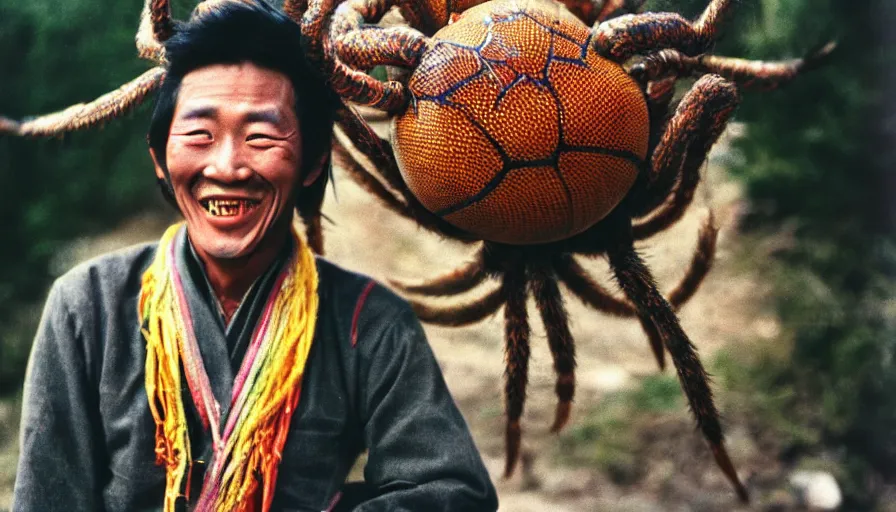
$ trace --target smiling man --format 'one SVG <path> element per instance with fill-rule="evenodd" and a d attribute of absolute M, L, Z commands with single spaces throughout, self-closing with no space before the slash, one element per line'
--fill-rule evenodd
<path fill-rule="evenodd" d="M 315 257 L 293 225 L 294 211 L 324 191 L 335 102 L 301 58 L 299 27 L 261 2 L 220 2 L 200 10 L 166 43 L 168 68 L 149 132 L 150 153 L 164 194 L 177 206 L 186 221 L 169 228 L 158 243 L 137 246 L 84 263 L 59 279 L 51 290 L 31 356 L 26 382 L 21 451 L 13 504 L 16 511 L 263 510 L 433 510 L 481 511 L 497 509 L 497 497 L 464 421 L 451 398 L 418 321 L 406 303 L 375 282 Z M 364 498 L 344 492 L 346 475 L 362 451 L 367 450 Z"/>

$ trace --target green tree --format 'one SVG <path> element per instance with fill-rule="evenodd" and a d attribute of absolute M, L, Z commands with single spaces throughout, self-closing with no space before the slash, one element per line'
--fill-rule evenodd
<path fill-rule="evenodd" d="M 896 330 L 892 300 L 896 286 L 896 248 L 892 206 L 894 171 L 882 140 L 883 112 L 886 102 L 882 71 L 895 64 L 892 51 L 881 44 L 887 11 L 885 2 L 843 2 L 832 0 L 765 0 L 751 4 L 749 29 L 740 31 L 736 39 L 725 43 L 750 58 L 776 58 L 799 55 L 830 38 L 838 39 L 838 49 L 826 66 L 803 76 L 781 91 L 746 95 L 736 118 L 746 124 L 746 136 L 735 143 L 743 158 L 731 170 L 745 183 L 751 209 L 742 227 L 747 234 L 780 240 L 765 268 L 775 276 L 776 310 L 793 349 L 790 359 L 764 372 L 768 386 L 792 386 L 800 400 L 812 402 L 815 407 L 790 406 L 806 414 L 794 419 L 817 429 L 828 452 L 840 454 L 849 509 L 873 507 L 875 482 L 896 477 L 896 394 Z M 796 446 L 810 452 L 818 447 Z"/>

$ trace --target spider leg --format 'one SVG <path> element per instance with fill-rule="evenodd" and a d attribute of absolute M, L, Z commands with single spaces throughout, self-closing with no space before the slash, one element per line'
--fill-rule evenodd
<path fill-rule="evenodd" d="M 676 311 L 685 303 L 692 298 L 694 294 L 710 271 L 715 257 L 718 235 L 718 229 L 715 224 L 711 210 L 704 220 L 699 232 L 697 246 L 694 251 L 688 270 L 677 286 L 667 293 L 668 301 Z"/>
<path fill-rule="evenodd" d="M 336 57 L 333 45 L 327 30 L 337 0 L 310 0 L 307 10 L 303 14 L 301 22 L 305 52 L 310 61 L 317 65 L 328 79 L 334 91 L 344 99 L 391 112 L 404 108 L 410 102 L 410 94 L 403 84 L 395 81 L 381 82 L 367 74 L 349 67 Z"/>
<path fill-rule="evenodd" d="M 632 304 L 622 299 L 617 298 L 609 291 L 589 276 L 583 267 L 570 255 L 566 254 L 555 260 L 554 269 L 560 279 L 568 289 L 584 303 L 600 311 L 619 317 L 628 317 L 637 316 L 646 335 L 660 370 L 665 370 L 665 356 L 661 338 L 654 324 L 649 318 L 639 314 Z"/>
<path fill-rule="evenodd" d="M 410 193 L 403 180 L 390 143 L 377 135 L 367 122 L 353 107 L 347 105 L 338 111 L 336 122 L 356 149 L 369 159 L 372 165 L 391 188 L 402 193 L 406 199 Z"/>
<path fill-rule="evenodd" d="M 59 111 L 37 117 L 19 121 L 0 116 L 0 135 L 6 134 L 33 137 L 50 137 L 93 127 L 120 116 L 140 105 L 150 93 L 161 85 L 165 75 L 165 69 L 160 65 L 149 70 L 134 79 L 88 103 L 80 103 Z M 159 64 L 165 63 L 164 48 L 160 42 L 167 40 L 173 33 L 173 28 L 169 0 L 145 0 L 141 15 L 141 20 L 135 40 L 139 56 Z"/>
<path fill-rule="evenodd" d="M 555 259 L 554 268 L 557 275 L 567 288 L 583 302 L 600 311 L 619 317 L 630 317 L 637 316 L 647 337 L 660 369 L 665 369 L 665 358 L 661 339 L 656 327 L 650 319 L 639 314 L 636 308 L 628 301 L 617 298 L 609 291 L 589 276 L 585 269 L 569 254 L 564 254 Z M 718 231 L 714 224 L 714 218 L 711 211 L 703 222 L 698 237 L 698 243 L 686 273 L 676 286 L 667 294 L 669 303 L 676 311 L 692 297 L 710 271 L 715 255 Z"/>
<path fill-rule="evenodd" d="M 341 140 L 337 140 L 333 146 L 334 163 L 340 168 L 347 172 L 354 181 L 365 190 L 377 198 L 390 210 L 406 218 L 413 219 L 413 217 L 405 204 L 352 156 Z"/>
<path fill-rule="evenodd" d="M 369 160 L 376 172 L 376 176 L 362 163 L 357 160 L 353 155 L 337 149 L 337 157 L 347 156 L 348 160 L 341 161 L 350 175 L 357 183 L 377 196 L 389 207 L 401 215 L 414 220 L 421 226 L 433 232 L 453 239 L 463 243 L 472 243 L 476 240 L 427 210 L 410 191 L 404 182 L 391 146 L 388 141 L 379 137 L 354 108 L 347 106 L 337 112 L 336 122 L 352 145 L 356 149 Z M 399 192 L 404 202 L 394 196 L 393 191 Z M 382 185 L 382 181 L 386 182 L 391 191 Z M 342 139 L 340 143 L 344 146 L 347 141 Z"/>
<path fill-rule="evenodd" d="M 555 276 L 548 267 L 533 270 L 531 289 L 546 330 L 547 338 L 553 359 L 554 369 L 557 375 L 555 390 L 558 400 L 551 432 L 559 432 L 568 422 L 575 390 L 575 347 L 573 338 L 569 328 L 568 317 Z"/>
<path fill-rule="evenodd" d="M 521 436 L 520 420 L 523 413 L 528 376 L 528 364 L 530 356 L 528 315 L 526 302 L 527 296 L 527 281 L 525 268 L 521 262 L 505 271 L 500 293 L 506 302 L 505 313 L 505 397 L 507 418 L 505 432 L 506 458 L 504 476 L 508 479 L 513 473 L 520 454 Z"/>
<path fill-rule="evenodd" d="M 50 137 L 99 125 L 106 121 L 120 116 L 141 104 L 152 91 L 160 86 L 166 71 L 160 66 L 151 69 L 113 91 L 105 94 L 89 103 L 80 103 L 57 112 L 19 122 L 0 117 L 0 134 L 7 134 L 34 137 Z"/>
<path fill-rule="evenodd" d="M 723 434 L 718 412 L 713 402 L 711 389 L 708 384 L 708 376 L 697 355 L 695 348 L 681 327 L 671 306 L 658 291 L 650 272 L 635 250 L 629 220 L 618 214 L 614 219 L 606 219 L 614 223 L 615 231 L 612 244 L 608 251 L 608 258 L 616 279 L 626 295 L 638 310 L 640 315 L 650 318 L 656 326 L 676 368 L 682 386 L 699 428 L 709 443 L 718 465 L 735 488 L 740 499 L 748 502 L 748 495 L 736 472 L 724 446 Z"/>
<path fill-rule="evenodd" d="M 426 49 L 427 39 L 422 33 L 411 28 L 399 26 L 384 28 L 376 26 L 362 26 L 334 39 L 338 57 L 348 66 L 358 70 L 366 72 L 378 65 L 396 66 L 411 69 L 415 68 Z"/>
<path fill-rule="evenodd" d="M 139 57 L 153 61 L 160 64 L 165 61 L 164 48 L 161 43 L 166 40 L 173 34 L 174 28 L 171 13 L 169 0 L 146 0 L 141 15 L 140 23 L 136 37 L 136 44 Z"/>
<path fill-rule="evenodd" d="M 735 0 L 712 0 L 700 17 L 693 23 L 676 13 L 647 13 L 621 16 L 593 26 L 592 31 L 594 48 L 600 54 L 617 62 L 623 62 L 634 55 L 664 48 L 675 48 L 688 55 L 696 55 L 704 53 L 708 50 L 717 36 L 719 25 L 735 4 Z"/>
<path fill-rule="evenodd" d="M 643 223 L 638 224 L 638 239 L 666 228 L 679 219 L 690 204 L 700 178 L 700 170 L 710 149 L 721 134 L 739 101 L 737 90 L 733 84 L 716 75 L 707 75 L 700 78 L 680 102 L 652 156 L 650 172 L 640 186 L 639 193 L 633 194 L 632 213 L 637 216 L 647 215 L 666 201 L 670 193 L 675 193 L 667 207 L 661 212 L 650 229 L 645 229 Z M 674 182 L 680 177 L 676 188 Z"/>
<path fill-rule="evenodd" d="M 437 296 L 452 295 L 467 292 L 485 280 L 487 276 L 484 263 L 483 250 L 481 247 L 476 253 L 473 259 L 449 273 L 425 282 L 413 284 L 400 282 L 390 279 L 391 284 L 402 292 Z"/>
<path fill-rule="evenodd" d="M 364 22 L 376 20 L 397 3 L 397 0 L 362 0 L 349 2 L 336 8 L 336 0 L 311 0 L 302 17 L 302 29 L 306 53 L 310 60 L 319 66 L 337 94 L 346 100 L 380 109 L 389 112 L 396 112 L 405 108 L 411 100 L 411 94 L 402 83 L 394 80 L 382 82 L 344 62 L 340 55 L 370 67 L 380 64 L 412 64 L 417 62 L 425 49 L 425 36 L 415 30 L 407 28 L 388 29 L 386 40 L 370 36 L 368 30 L 360 25 Z"/>
<path fill-rule="evenodd" d="M 569 254 L 563 254 L 556 258 L 554 264 L 554 269 L 557 275 L 567 288 L 584 303 L 602 312 L 621 317 L 630 317 L 635 315 L 635 308 L 626 300 L 615 297 L 612 293 L 590 277 L 585 269 Z"/>
<path fill-rule="evenodd" d="M 798 75 L 821 65 L 836 47 L 836 43 L 829 43 L 808 54 L 804 58 L 785 61 L 757 61 L 711 55 L 703 55 L 692 57 L 671 49 L 663 50 L 650 55 L 632 67 L 630 73 L 637 81 L 655 80 L 673 76 L 678 77 L 708 73 L 716 74 L 732 81 L 743 87 L 766 90 L 774 89 L 790 81 Z"/>
<path fill-rule="evenodd" d="M 647 100 L 648 110 L 650 125 L 650 136 L 648 144 L 648 155 L 652 154 L 659 143 L 661 137 L 665 130 L 665 127 L 668 120 L 670 107 L 674 95 L 676 79 L 673 77 L 652 81 L 647 84 L 645 96 Z"/>
<path fill-rule="evenodd" d="M 505 301 L 502 288 L 497 288 L 482 297 L 472 302 L 444 307 L 433 306 L 425 303 L 410 299 L 408 301 L 419 318 L 423 322 L 446 326 L 464 326 L 480 321 L 497 311 Z"/>

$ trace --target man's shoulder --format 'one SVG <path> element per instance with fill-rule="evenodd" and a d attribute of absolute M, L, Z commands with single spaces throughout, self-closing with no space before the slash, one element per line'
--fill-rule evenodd
<path fill-rule="evenodd" d="M 337 294 L 341 300 L 362 308 L 368 305 L 376 305 L 381 308 L 389 309 L 397 312 L 409 311 L 410 307 L 406 300 L 398 295 L 376 279 L 368 275 L 346 269 L 322 257 L 317 257 L 317 264 L 321 282 L 326 288 L 327 292 Z"/>
<path fill-rule="evenodd" d="M 349 330 L 348 334 L 353 346 L 360 345 L 361 339 L 369 349 L 374 339 L 380 339 L 385 331 L 392 329 L 416 328 L 419 323 L 411 307 L 406 300 L 375 279 L 367 275 L 345 269 L 319 256 L 317 259 L 321 290 L 321 297 L 333 310 L 340 323 L 348 326 Z"/>
<path fill-rule="evenodd" d="M 150 264 L 154 256 L 157 242 L 147 242 L 123 248 L 94 257 L 78 264 L 57 279 L 54 285 L 54 291 L 72 301 L 91 296 L 97 293 L 108 295 L 119 295 L 133 288 L 135 283 L 138 284 L 143 272 Z"/>

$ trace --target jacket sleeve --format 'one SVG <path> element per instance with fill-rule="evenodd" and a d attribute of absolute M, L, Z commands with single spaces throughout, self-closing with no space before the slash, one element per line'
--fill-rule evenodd
<path fill-rule="evenodd" d="M 464 419 L 453 401 L 419 321 L 407 305 L 403 304 L 401 311 L 383 330 L 379 342 L 370 344 L 373 349 L 366 367 L 366 379 L 362 373 L 362 412 L 368 457 L 365 473 L 365 481 L 376 489 L 377 497 L 358 506 L 355 512 L 391 511 L 494 511 L 498 508 L 496 492 L 487 472 Z"/>
<path fill-rule="evenodd" d="M 97 449 L 101 447 L 97 408 L 97 391 L 90 386 L 83 341 L 76 331 L 75 323 L 67 308 L 58 282 L 50 292 L 32 349 L 26 373 L 21 428 L 21 448 L 13 497 L 12 511 L 96 511 L 102 508 L 98 483 Z"/>

